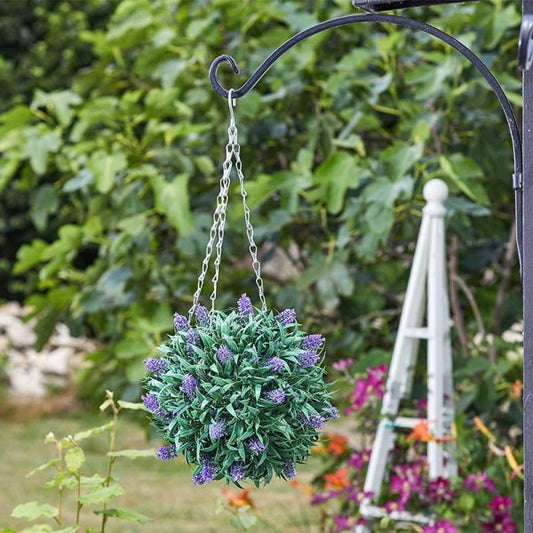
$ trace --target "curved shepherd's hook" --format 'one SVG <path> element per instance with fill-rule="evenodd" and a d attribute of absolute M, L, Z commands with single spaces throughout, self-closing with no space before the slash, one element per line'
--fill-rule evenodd
<path fill-rule="evenodd" d="M 495 94 L 505 115 L 512 141 L 514 161 L 513 188 L 515 192 L 515 200 L 518 252 L 520 264 L 522 266 L 523 236 L 522 209 L 522 147 L 519 127 L 511 105 L 502 87 L 494 75 L 481 59 L 472 51 L 462 43 L 450 35 L 428 24 L 397 15 L 375 14 L 365 14 L 361 15 L 349 15 L 329 20 L 315 25 L 295 35 L 280 46 L 266 58 L 242 86 L 232 92 L 235 99 L 240 98 L 252 90 L 274 64 L 283 54 L 302 41 L 323 31 L 346 25 L 363 22 L 382 22 L 415 29 L 430 35 L 449 45 L 457 51 L 473 65 L 488 83 Z M 228 98 L 228 91 L 218 81 L 217 74 L 219 65 L 225 62 L 229 63 L 235 74 L 239 74 L 239 69 L 234 59 L 228 55 L 221 55 L 212 62 L 209 72 L 210 81 L 213 88 L 219 95 Z"/>

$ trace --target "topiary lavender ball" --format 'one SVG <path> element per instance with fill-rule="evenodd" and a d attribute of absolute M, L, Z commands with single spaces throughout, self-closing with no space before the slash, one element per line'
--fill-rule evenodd
<path fill-rule="evenodd" d="M 208 316 L 202 307 L 190 324 L 182 315 L 175 315 L 176 332 L 160 348 L 161 358 L 147 361 L 148 376 L 145 381 L 145 404 L 166 445 L 158 454 L 163 461 L 182 453 L 190 464 L 196 465 L 193 475 L 194 484 L 202 484 L 221 479 L 233 484 L 249 479 L 259 486 L 267 483 L 276 475 L 286 480 L 295 476 L 295 465 L 304 462 L 318 437 L 323 421 L 331 418 L 334 411 L 324 380 L 324 371 L 320 364 L 323 340 L 320 335 L 308 335 L 299 328 L 294 310 L 290 309 L 279 313 L 253 308 L 248 296 L 242 295 L 235 310 L 216 311 Z"/>

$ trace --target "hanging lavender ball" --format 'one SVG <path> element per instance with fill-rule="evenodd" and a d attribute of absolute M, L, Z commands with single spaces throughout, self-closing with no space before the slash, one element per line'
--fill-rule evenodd
<path fill-rule="evenodd" d="M 201 306 L 197 307 L 192 322 L 177 313 L 174 318 L 175 332 L 160 348 L 161 357 L 147 359 L 145 363 L 148 372 L 145 382 L 146 393 L 143 400 L 156 427 L 167 445 L 162 447 L 157 454 L 164 462 L 182 453 L 189 464 L 194 464 L 193 482 L 198 485 L 221 479 L 238 484 L 247 479 L 259 486 L 270 482 L 274 475 L 291 480 L 296 474 L 296 465 L 305 461 L 325 421 L 337 416 L 324 381 L 324 371 L 320 364 L 324 341 L 321 335 L 308 335 L 299 328 L 295 311 L 290 309 L 277 313 L 254 308 L 248 296 L 242 294 L 234 310 L 209 312 Z"/>

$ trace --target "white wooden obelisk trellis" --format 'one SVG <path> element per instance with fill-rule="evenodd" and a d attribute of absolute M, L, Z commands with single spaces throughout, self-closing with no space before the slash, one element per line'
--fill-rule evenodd
<path fill-rule="evenodd" d="M 373 493 L 373 498 L 364 500 L 360 507 L 362 515 L 368 518 L 379 518 L 387 515 L 383 509 L 374 504 L 379 498 L 397 428 L 413 428 L 422 420 L 398 416 L 400 401 L 411 393 L 413 377 L 419 348 L 420 340 L 427 340 L 427 424 L 432 437 L 427 450 L 429 479 L 457 476 L 457 469 L 452 431 L 454 416 L 449 304 L 446 269 L 445 237 L 444 220 L 446 211 L 443 204 L 448 195 L 448 188 L 442 180 L 431 180 L 424 188 L 425 205 L 421 226 L 390 366 L 386 390 L 381 411 L 382 419 L 378 427 L 365 482 L 364 491 Z M 407 512 L 393 512 L 389 516 L 394 520 L 422 523 L 430 522 L 427 516 L 411 514 Z M 360 533 L 370 531 L 364 526 L 359 526 L 356 531 Z M 423 323 L 425 313 L 427 317 L 425 327 Z"/>

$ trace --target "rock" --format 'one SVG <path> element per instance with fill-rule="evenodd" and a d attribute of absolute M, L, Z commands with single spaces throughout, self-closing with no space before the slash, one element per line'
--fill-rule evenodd
<path fill-rule="evenodd" d="M 9 302 L 0 306 L 0 317 L 6 316 L 17 317 L 24 317 L 24 308 L 17 302 Z"/>
<path fill-rule="evenodd" d="M 37 367 L 31 367 L 27 369 L 11 365 L 5 370 L 10 383 L 10 393 L 15 396 L 40 397 L 45 395 L 46 391 L 43 375 Z"/>
<path fill-rule="evenodd" d="M 25 324 L 21 321 L 16 321 L 18 322 L 13 323 L 7 328 L 6 332 L 11 344 L 17 348 L 31 347 L 35 344 L 37 337 L 31 326 Z"/>
<path fill-rule="evenodd" d="M 69 361 L 75 354 L 75 350 L 68 346 L 64 346 L 55 349 L 49 352 L 43 352 L 37 356 L 36 365 L 43 372 L 63 376 L 68 375 L 69 369 Z"/>

